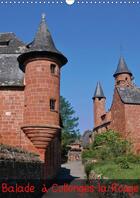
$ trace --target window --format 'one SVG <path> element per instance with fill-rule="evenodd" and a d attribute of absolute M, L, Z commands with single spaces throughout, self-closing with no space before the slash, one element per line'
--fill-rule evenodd
<path fill-rule="evenodd" d="M 9 45 L 9 41 L 1 41 L 0 43 L 0 47 L 3 47 L 1 46 L 5 47 Z"/>
<path fill-rule="evenodd" d="M 50 99 L 50 109 L 51 111 L 55 111 L 55 106 L 56 100 L 52 99 Z"/>
<path fill-rule="evenodd" d="M 54 74 L 56 73 L 56 65 L 55 64 L 51 64 L 50 67 L 51 73 Z"/>
<path fill-rule="evenodd" d="M 117 80 L 117 85 L 120 85 L 120 81 L 121 83 L 120 79 L 118 82 Z"/>
<path fill-rule="evenodd" d="M 101 116 L 102 121 L 104 121 L 106 117 L 106 114 L 105 114 Z"/>

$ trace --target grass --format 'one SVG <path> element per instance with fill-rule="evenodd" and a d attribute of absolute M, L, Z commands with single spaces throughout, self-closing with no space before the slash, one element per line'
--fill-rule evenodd
<path fill-rule="evenodd" d="M 110 179 L 140 179 L 140 166 L 139 164 L 129 163 L 130 167 L 129 169 L 123 169 L 118 166 L 118 165 L 111 161 L 104 161 L 104 163 L 98 163 L 94 165 L 94 171 L 98 174 L 102 174 L 104 176 L 109 178 Z"/>

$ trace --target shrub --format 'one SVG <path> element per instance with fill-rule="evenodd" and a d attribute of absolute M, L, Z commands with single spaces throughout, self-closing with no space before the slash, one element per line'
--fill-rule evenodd
<path fill-rule="evenodd" d="M 116 157 L 121 156 L 125 154 L 130 152 L 130 143 L 128 141 L 121 138 L 120 137 L 119 133 L 115 132 L 111 130 L 109 130 L 100 134 L 96 134 L 95 137 L 94 144 L 93 142 L 92 148 L 93 150 L 97 149 L 99 154 L 97 155 L 100 156 L 104 161 L 104 159 Z M 104 155 L 106 156 L 103 156 Z"/>
<path fill-rule="evenodd" d="M 85 166 L 85 171 L 87 178 L 88 180 L 89 178 L 90 173 L 93 168 L 93 164 L 91 163 L 87 163 Z"/>
<path fill-rule="evenodd" d="M 117 141 L 119 137 L 119 134 L 118 133 L 111 130 L 107 130 L 109 131 L 106 131 L 100 134 L 96 134 L 95 137 L 94 142 L 92 148 L 97 147 L 95 146 L 100 146 L 105 144 L 109 144 L 113 142 L 113 143 Z"/>
<path fill-rule="evenodd" d="M 122 169 L 129 169 L 130 167 L 128 162 L 126 161 L 128 160 L 123 160 L 125 161 L 120 162 L 120 164 L 119 164 Z"/>
<path fill-rule="evenodd" d="M 116 164 L 117 164 L 121 167 L 119 168 L 126 169 L 130 168 L 129 163 L 127 160 L 127 157 L 126 156 L 122 156 L 115 159 Z"/>
<path fill-rule="evenodd" d="M 105 145 L 103 146 L 98 148 L 96 151 L 97 152 L 96 157 L 98 159 L 105 160 L 109 158 L 112 158 L 112 152 L 111 152 L 109 147 Z"/>
<path fill-rule="evenodd" d="M 111 149 L 114 156 L 116 157 L 126 154 L 130 152 L 130 144 L 127 140 L 119 139 L 117 141 L 113 143 L 114 142 L 110 143 L 110 149 Z"/>
<path fill-rule="evenodd" d="M 91 150 L 86 150 L 82 152 L 82 157 L 83 159 L 88 158 L 93 158 L 95 156 L 95 152 L 94 151 L 90 149 Z"/>
<path fill-rule="evenodd" d="M 127 155 L 127 161 L 129 161 L 131 163 L 135 163 L 140 164 L 140 156 L 135 155 L 131 153 Z"/>

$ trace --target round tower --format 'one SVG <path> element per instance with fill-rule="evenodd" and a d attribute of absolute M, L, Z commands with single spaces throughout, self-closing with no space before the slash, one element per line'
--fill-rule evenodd
<path fill-rule="evenodd" d="M 29 44 L 27 51 L 19 56 L 18 59 L 21 68 L 25 73 L 25 94 L 24 117 L 24 126 L 21 128 L 35 146 L 37 148 L 43 153 L 51 141 L 56 135 L 60 133 L 61 126 L 60 125 L 60 109 L 59 105 L 60 101 L 59 102 L 60 96 L 60 70 L 63 65 L 67 63 L 66 57 L 60 52 L 56 48 L 50 33 L 47 27 L 44 14 L 42 15 L 42 19 L 35 37 L 32 43 Z"/>
<path fill-rule="evenodd" d="M 132 81 L 133 77 L 131 72 L 128 68 L 126 63 L 123 57 L 120 57 L 116 72 L 115 72 L 113 76 L 115 77 L 115 86 L 118 87 L 127 87 L 132 86 Z"/>
<path fill-rule="evenodd" d="M 94 128 L 102 124 L 102 118 L 101 116 L 105 115 L 105 103 L 106 99 L 104 95 L 103 90 L 100 83 L 98 81 L 93 98 L 94 114 Z"/>

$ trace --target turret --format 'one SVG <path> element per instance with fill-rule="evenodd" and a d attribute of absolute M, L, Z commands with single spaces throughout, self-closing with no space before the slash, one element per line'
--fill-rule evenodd
<path fill-rule="evenodd" d="M 115 80 L 115 86 L 118 87 L 125 87 L 132 86 L 132 82 L 133 76 L 131 72 L 128 68 L 126 63 L 123 57 L 120 57 L 116 72 L 115 72 L 113 76 L 114 76 Z"/>
<path fill-rule="evenodd" d="M 104 95 L 103 90 L 100 83 L 98 81 L 93 98 L 94 114 L 94 127 L 96 127 L 100 125 L 101 123 L 102 125 L 102 120 L 101 116 L 105 115 L 105 101 L 106 99 Z"/>
<path fill-rule="evenodd" d="M 47 27 L 45 19 L 45 15 L 42 15 L 42 19 L 35 37 L 33 41 L 27 47 L 29 48 L 25 52 L 18 57 L 18 60 L 20 64 L 20 68 L 25 72 L 25 94 L 24 117 L 24 124 L 22 128 L 24 132 L 35 146 L 37 147 L 45 158 L 44 153 L 49 144 L 57 134 L 59 137 L 61 128 L 60 125 L 60 109 L 59 105 L 60 101 L 59 102 L 60 96 L 60 70 L 63 65 L 67 63 L 67 58 L 60 52 L 56 48 L 50 33 Z"/>

